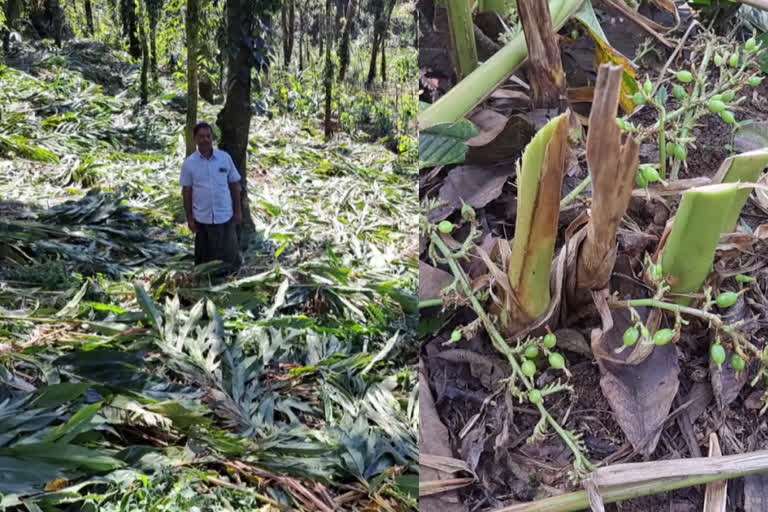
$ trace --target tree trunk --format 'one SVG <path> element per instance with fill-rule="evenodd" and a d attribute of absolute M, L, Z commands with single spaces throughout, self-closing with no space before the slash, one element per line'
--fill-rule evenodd
<path fill-rule="evenodd" d="M 324 121 L 325 131 L 325 140 L 328 141 L 332 136 L 331 118 L 332 88 L 333 82 L 333 73 L 331 56 L 332 34 L 331 0 L 326 0 L 325 13 L 325 31 L 326 45 L 325 68 L 325 117 Z"/>
<path fill-rule="evenodd" d="M 157 59 L 156 36 L 157 28 L 155 23 L 150 28 L 150 66 L 152 75 L 155 82 L 157 82 L 158 78 Z"/>
<path fill-rule="evenodd" d="M 190 155 L 195 151 L 196 147 L 193 137 L 193 129 L 197 121 L 198 87 L 197 59 L 198 45 L 199 8 L 198 0 L 187 0 L 186 27 L 187 49 L 188 58 L 187 65 L 187 99 L 186 122 L 186 155 Z"/>
<path fill-rule="evenodd" d="M 286 68 L 290 63 L 290 62 L 294 46 L 295 18 L 295 0 L 288 0 L 290 7 L 288 15 L 288 41 L 286 61 Z"/>
<path fill-rule="evenodd" d="M 299 22 L 300 26 L 299 33 L 299 69 L 300 71 L 304 69 L 304 38 L 305 26 L 304 11 L 300 9 L 299 18 Z"/>
<path fill-rule="evenodd" d="M 320 25 L 319 48 L 319 53 L 318 55 L 321 59 L 323 54 L 324 49 L 325 35 L 325 26 L 326 22 L 323 16 L 319 24 Z"/>
<path fill-rule="evenodd" d="M 281 8 L 280 13 L 281 28 L 283 39 L 282 41 L 284 66 L 287 70 L 289 64 L 288 53 L 288 23 L 287 21 L 288 17 L 287 13 L 288 9 L 288 0 L 284 0 L 283 4 Z"/>
<path fill-rule="evenodd" d="M 387 79 L 386 74 L 386 32 L 382 34 L 381 49 L 381 55 L 380 72 L 382 83 L 386 83 Z"/>
<path fill-rule="evenodd" d="M 527 67 L 527 71 L 533 96 L 533 104 L 535 108 L 565 108 L 565 76 L 562 65 L 557 33 L 552 27 L 551 17 L 547 0 L 518 0 L 518 12 L 523 28 L 529 55 Z"/>
<path fill-rule="evenodd" d="M 283 36 L 283 48 L 284 66 L 286 69 L 289 67 L 293 49 L 294 41 L 295 19 L 295 15 L 294 0 L 285 0 L 281 9 L 281 25 Z"/>
<path fill-rule="evenodd" d="M 133 0 L 120 0 L 123 35 L 128 38 L 129 44 L 129 54 L 133 57 L 138 59 L 141 55 L 141 49 L 139 40 L 136 33 L 137 28 L 135 12 L 135 8 Z"/>
<path fill-rule="evenodd" d="M 142 106 L 149 103 L 149 44 L 147 40 L 147 31 L 145 25 L 146 19 L 144 5 L 144 0 L 139 3 L 139 16 L 138 20 L 139 30 L 139 39 L 141 42 L 141 89 L 140 93 Z"/>
<path fill-rule="evenodd" d="M 246 248 L 251 234 L 256 230 L 251 216 L 247 191 L 247 169 L 246 162 L 250 123 L 252 113 L 251 104 L 251 71 L 255 58 L 250 39 L 245 39 L 244 34 L 254 37 L 264 37 L 261 29 L 252 30 L 258 13 L 250 5 L 250 0 L 227 0 L 226 7 L 228 59 L 228 73 L 226 101 L 216 120 L 221 133 L 220 149 L 228 152 L 241 176 L 241 197 L 243 216 L 243 222 L 236 227 L 241 248 Z M 262 59 L 259 65 L 265 69 L 267 61 L 266 53 L 257 57 Z"/>
<path fill-rule="evenodd" d="M 157 28 L 161 14 L 162 8 L 163 0 L 145 0 L 146 4 L 149 27 L 150 62 L 150 68 L 154 82 L 157 82 L 158 77 L 157 50 L 156 40 L 157 36 Z"/>
<path fill-rule="evenodd" d="M 371 56 L 369 66 L 369 70 L 368 75 L 366 81 L 366 87 L 370 87 L 375 79 L 376 71 L 376 63 L 380 45 L 381 41 L 381 36 L 376 29 L 374 29 L 373 46 L 371 52 Z"/>
<path fill-rule="evenodd" d="M 374 16 L 372 46 L 368 75 L 366 81 L 366 87 L 370 87 L 375 79 L 376 73 L 376 64 L 377 58 L 383 38 L 385 26 L 384 13 L 386 0 L 376 0 L 373 5 L 374 9 Z"/>
<path fill-rule="evenodd" d="M 84 7 L 87 27 L 89 35 L 93 36 L 95 31 L 94 26 L 91 0 L 84 0 Z"/>
<path fill-rule="evenodd" d="M 349 0 L 347 8 L 346 22 L 344 28 L 340 45 L 339 56 L 340 65 L 338 79 L 340 84 L 345 78 L 347 68 L 349 64 L 350 56 L 350 48 L 349 50 L 351 28 L 355 20 L 357 4 L 357 0 Z"/>
<path fill-rule="evenodd" d="M 22 0 L 6 0 L 4 7 L 6 29 L 4 30 L 3 37 L 3 52 L 7 55 L 10 49 L 10 33 L 14 28 L 16 21 L 20 18 L 22 11 Z"/>
<path fill-rule="evenodd" d="M 150 62 L 149 45 L 147 39 L 147 31 L 145 27 L 145 17 L 144 1 L 142 0 L 140 4 L 140 14 L 138 18 L 138 29 L 142 52 L 142 61 L 140 73 L 140 101 L 142 105 L 146 105 L 148 102 L 148 77 Z"/>

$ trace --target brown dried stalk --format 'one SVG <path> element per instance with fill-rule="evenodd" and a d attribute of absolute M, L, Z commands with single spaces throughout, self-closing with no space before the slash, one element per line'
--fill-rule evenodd
<path fill-rule="evenodd" d="M 562 111 L 565 105 L 565 75 L 562 65 L 557 35 L 552 26 L 551 16 L 547 0 L 519 0 L 517 4 L 520 20 L 522 25 L 529 54 L 529 61 L 527 67 L 527 71 L 533 95 L 533 102 L 535 108 L 558 108 Z"/>
<path fill-rule="evenodd" d="M 595 97 L 589 119 L 589 131 L 587 139 L 587 160 L 593 185 L 593 201 L 585 233 L 575 237 L 569 250 L 576 258 L 575 273 L 569 276 L 569 288 L 576 303 L 583 303 L 588 297 L 591 290 L 604 288 L 609 281 L 615 262 L 617 246 L 616 237 L 619 224 L 628 206 L 637 170 L 639 145 L 636 139 L 630 135 L 623 144 L 620 129 L 616 123 L 616 117 L 619 101 L 622 72 L 622 67 L 605 64 L 600 66 L 595 91 Z"/>

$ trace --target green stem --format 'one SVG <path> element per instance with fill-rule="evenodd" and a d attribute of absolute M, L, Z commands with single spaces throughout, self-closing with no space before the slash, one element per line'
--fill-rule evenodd
<path fill-rule="evenodd" d="M 442 306 L 443 304 L 443 300 L 438 298 L 439 299 L 431 299 L 420 301 L 419 301 L 418 305 L 418 309 L 423 309 L 431 307 Z"/>
<path fill-rule="evenodd" d="M 418 115 L 418 126 L 421 131 L 437 124 L 456 122 L 470 111 L 484 99 L 524 62 L 527 57 L 527 49 L 523 31 L 519 31 L 511 41 L 457 84 L 436 102 Z M 574 13 L 581 7 L 583 0 L 552 0 L 550 7 L 553 25 L 556 30 L 560 29 L 570 17 Z"/>
<path fill-rule="evenodd" d="M 448 13 L 449 26 L 458 67 L 459 78 L 463 78 L 470 74 L 477 66 L 477 55 L 472 16 L 469 3 L 465 0 L 446 0 L 446 5 Z"/>
<path fill-rule="evenodd" d="M 567 206 L 577 198 L 592 182 L 591 175 L 589 175 L 561 200 L 560 205 L 561 210 Z"/>
<path fill-rule="evenodd" d="M 495 348 L 507 357 L 514 374 L 518 376 L 529 391 L 536 388 L 530 379 L 524 375 L 513 352 L 488 316 L 483 307 L 472 292 L 471 288 L 463 271 L 453 257 L 451 251 L 444 243 L 437 233 L 433 232 L 430 237 L 432 242 L 440 251 L 447 260 L 451 270 L 475 312 L 481 320 Z M 593 469 L 594 467 L 574 443 L 571 437 L 547 411 L 541 402 L 536 405 L 542 415 L 563 440 L 573 453 L 576 460 L 581 462 L 587 469 Z"/>
<path fill-rule="evenodd" d="M 502 16 L 506 13 L 507 6 L 506 5 L 506 0 L 482 0 L 479 8 L 480 12 L 486 12 L 491 11 L 496 13 Z"/>
<path fill-rule="evenodd" d="M 665 131 L 665 120 L 666 110 L 662 104 L 659 108 L 659 118 L 658 122 L 660 127 L 658 131 L 658 142 L 660 165 L 660 175 L 662 179 L 666 179 L 666 163 L 667 158 L 665 146 L 666 142 Z"/>
<path fill-rule="evenodd" d="M 762 351 L 743 337 L 731 326 L 724 323 L 720 316 L 695 308 L 651 298 L 645 299 L 617 300 L 609 300 L 607 305 L 611 308 L 628 308 L 649 307 L 661 309 L 675 313 L 684 314 L 699 318 L 706 321 L 717 330 L 721 330 L 735 340 L 741 343 L 757 357 L 761 355 Z"/>

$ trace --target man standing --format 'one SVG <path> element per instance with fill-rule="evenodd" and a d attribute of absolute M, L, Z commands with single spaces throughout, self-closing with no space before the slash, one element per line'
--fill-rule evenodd
<path fill-rule="evenodd" d="M 182 167 L 180 180 L 185 211 L 189 228 L 195 235 L 195 266 L 214 260 L 222 260 L 229 271 L 235 272 L 240 267 L 240 255 L 235 225 L 243 221 L 240 194 L 240 176 L 229 154 L 212 146 L 213 136 L 212 128 L 208 123 L 200 122 L 192 130 L 198 150 L 186 158 Z"/>

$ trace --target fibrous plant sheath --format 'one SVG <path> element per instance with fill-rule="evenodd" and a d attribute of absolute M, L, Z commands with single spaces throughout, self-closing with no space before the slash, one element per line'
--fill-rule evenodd
<path fill-rule="evenodd" d="M 549 278 L 558 224 L 560 194 L 567 152 L 567 139 L 570 110 L 548 122 L 534 137 L 526 148 L 517 169 L 518 197 L 514 240 L 508 270 L 509 281 L 522 311 L 518 312 L 507 309 L 514 319 L 520 312 L 524 324 L 535 319 L 546 311 L 550 302 Z"/>
<path fill-rule="evenodd" d="M 710 272 L 720 234 L 725 230 L 724 212 L 730 211 L 739 191 L 737 183 L 730 183 L 696 187 L 685 192 L 674 220 L 674 224 L 664 246 L 661 261 L 663 272 L 673 293 L 693 293 L 699 290 Z M 691 298 L 682 297 L 677 301 L 681 304 L 690 304 Z"/>
<path fill-rule="evenodd" d="M 736 182 L 749 183 L 757 181 L 768 163 L 768 149 L 763 148 L 730 157 L 724 160 L 713 179 L 713 183 L 732 183 Z M 729 210 L 723 214 L 724 231 L 729 232 L 735 229 L 740 213 L 750 194 L 750 188 L 737 191 L 735 199 Z"/>

